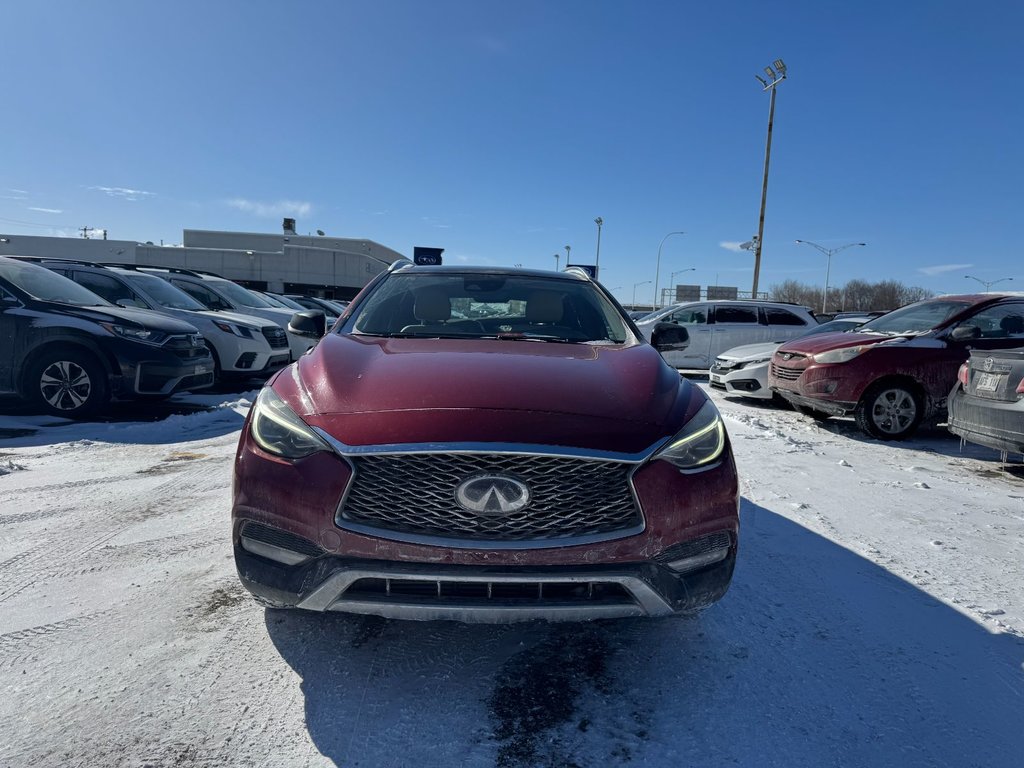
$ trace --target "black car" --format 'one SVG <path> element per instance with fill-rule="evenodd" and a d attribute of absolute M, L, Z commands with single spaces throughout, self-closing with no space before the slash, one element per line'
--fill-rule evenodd
<path fill-rule="evenodd" d="M 39 266 L 0 256 L 0 384 L 0 392 L 19 394 L 49 414 L 73 418 L 87 417 L 113 398 L 163 397 L 178 391 L 205 388 L 213 383 L 214 363 L 203 339 L 194 326 L 155 313 L 115 306 L 70 280 Z"/>

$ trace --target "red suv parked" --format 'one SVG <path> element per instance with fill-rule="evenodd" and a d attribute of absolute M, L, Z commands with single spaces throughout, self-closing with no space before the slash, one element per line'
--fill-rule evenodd
<path fill-rule="evenodd" d="M 945 414 L 947 398 L 957 379 L 957 371 L 973 349 L 981 350 L 1019 347 L 1024 341 L 1024 294 L 978 294 L 944 296 L 917 302 L 874 319 L 853 332 L 806 337 L 783 344 L 773 355 L 768 385 L 800 410 L 821 417 L 853 413 L 860 430 L 882 440 L 898 440 L 912 435 L 924 418 Z"/>
<path fill-rule="evenodd" d="M 679 376 L 643 338 L 607 291 L 584 273 L 422 266 L 399 262 L 365 288 L 341 322 L 311 352 L 273 378 L 259 395 L 241 435 L 235 467 L 232 540 L 240 580 L 257 599 L 269 606 L 352 612 L 398 618 L 501 622 L 528 619 L 566 620 L 692 612 L 722 597 L 730 582 L 735 562 L 738 526 L 738 483 L 729 441 L 718 411 L 701 391 Z M 319 328 L 295 328 L 318 338 Z"/>

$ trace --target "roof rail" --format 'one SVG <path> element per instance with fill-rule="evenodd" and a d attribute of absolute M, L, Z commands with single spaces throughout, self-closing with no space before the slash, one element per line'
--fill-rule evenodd
<path fill-rule="evenodd" d="M 584 278 L 588 281 L 593 282 L 594 280 L 588 271 L 577 265 L 573 265 L 567 267 L 562 270 L 563 273 L 570 274 Z"/>
<path fill-rule="evenodd" d="M 93 262 L 82 259 L 42 256 L 11 255 L 9 258 L 35 263 L 46 262 L 53 262 L 69 264 L 75 264 L 83 266 L 100 267 L 111 266 L 110 264 L 104 263 Z"/>
<path fill-rule="evenodd" d="M 156 265 L 140 264 L 128 265 L 130 264 L 118 264 L 117 266 L 131 269 L 142 270 L 163 270 L 175 274 L 179 274 L 200 277 L 207 275 L 217 277 L 222 277 L 215 273 L 177 267 L 169 267 Z"/>
<path fill-rule="evenodd" d="M 402 258 L 393 262 L 386 271 L 389 273 L 405 268 L 414 266 L 413 262 L 406 258 Z"/>

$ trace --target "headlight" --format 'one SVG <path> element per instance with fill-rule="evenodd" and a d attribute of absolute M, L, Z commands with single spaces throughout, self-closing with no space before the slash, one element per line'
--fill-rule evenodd
<path fill-rule="evenodd" d="M 100 325 L 114 335 L 130 340 L 159 346 L 166 340 L 167 334 L 159 331 L 138 327 L 128 326 L 110 323 L 100 323 Z"/>
<path fill-rule="evenodd" d="M 244 338 L 253 338 L 252 332 L 249 328 L 221 321 L 213 321 L 215 326 L 225 332 Z"/>
<path fill-rule="evenodd" d="M 667 461 L 681 469 L 695 469 L 704 467 L 716 461 L 724 451 L 725 443 L 725 429 L 719 413 L 712 402 L 708 401 L 672 440 L 653 458 Z"/>
<path fill-rule="evenodd" d="M 831 350 L 810 356 L 814 362 L 830 364 L 847 362 L 853 359 L 869 349 L 869 346 L 854 346 Z"/>
<path fill-rule="evenodd" d="M 260 447 L 271 454 L 291 459 L 300 458 L 319 451 L 330 451 L 329 445 L 298 417 L 290 407 L 269 387 L 264 387 L 260 392 L 254 405 L 250 428 L 250 434 Z"/>

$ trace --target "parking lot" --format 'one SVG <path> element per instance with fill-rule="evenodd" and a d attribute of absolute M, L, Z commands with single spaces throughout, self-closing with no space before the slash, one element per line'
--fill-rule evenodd
<path fill-rule="evenodd" d="M 6 409 L 0 417 L 0 589 L 1 765 L 277 765 L 722 765 L 1016 765 L 1024 743 L 1018 724 L 1024 720 L 1024 480 L 1019 465 L 1002 465 L 994 451 L 966 446 L 937 427 L 899 445 L 868 440 L 846 419 L 815 422 L 797 413 L 733 401 L 711 392 L 726 419 L 743 483 L 740 559 L 733 587 L 724 600 L 693 619 L 481 626 L 283 612 L 260 608 L 242 591 L 233 572 L 228 517 L 233 449 L 253 391 L 176 397 L 152 413 L 142 406 L 115 419 L 74 424 Z"/>

